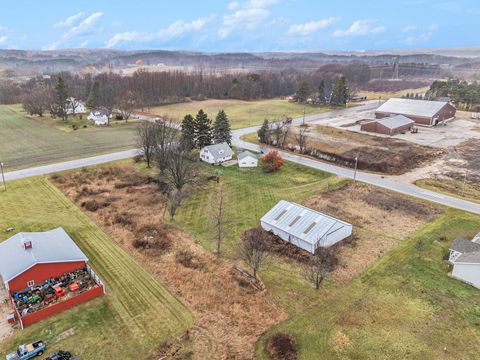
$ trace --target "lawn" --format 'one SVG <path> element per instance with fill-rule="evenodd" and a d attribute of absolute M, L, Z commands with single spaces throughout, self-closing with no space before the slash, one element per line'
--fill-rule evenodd
<path fill-rule="evenodd" d="M 261 124 L 266 119 L 270 120 L 281 119 L 287 117 L 291 117 L 295 118 L 303 116 L 304 109 L 307 116 L 331 110 L 329 107 L 319 107 L 294 103 L 290 103 L 286 100 L 278 99 L 273 99 L 269 100 L 250 101 L 234 100 L 216 100 L 196 101 L 156 107 L 145 111 L 160 116 L 165 115 L 175 120 L 180 122 L 186 114 L 190 114 L 194 116 L 201 108 L 208 114 L 210 119 L 214 120 L 219 110 L 223 109 L 229 117 L 232 128 L 237 129 Z"/>
<path fill-rule="evenodd" d="M 299 345 L 301 359 L 475 359 L 480 349 L 480 291 L 447 276 L 449 269 L 443 258 L 453 238 L 461 235 L 469 237 L 480 231 L 480 216 L 449 209 L 403 239 L 399 243 L 344 287 L 330 279 L 322 290 L 316 291 L 302 276 L 298 266 L 276 258 L 260 274 L 272 297 L 289 314 L 289 319 L 265 334 L 257 344 L 257 358 L 267 359 L 264 349 L 265 340 L 275 332 L 287 332 L 293 334 Z M 271 174 L 263 174 L 256 170 L 243 171 L 235 168 L 222 169 L 221 181 L 226 188 L 234 215 L 227 241 L 227 248 L 232 249 L 242 231 L 259 224 L 259 218 L 280 199 L 301 202 L 327 189 L 342 186 L 345 182 L 318 171 L 287 163 L 279 172 Z M 214 246 L 206 215 L 212 186 L 190 197 L 177 214 L 176 223 L 190 231 L 202 245 L 211 250 Z M 228 256 L 236 256 L 233 251 L 227 251 Z"/>
<path fill-rule="evenodd" d="M 43 231 L 60 226 L 64 227 L 89 258 L 91 266 L 95 269 L 106 285 L 106 295 L 31 326 L 22 331 L 18 331 L 4 343 L 0 344 L 0 355 L 12 350 L 19 344 L 40 339 L 45 340 L 52 351 L 59 348 L 70 350 L 83 359 L 143 359 L 165 341 L 171 341 L 186 331 L 193 323 L 192 314 L 158 280 L 100 229 L 97 225 L 72 203 L 44 177 L 37 177 L 32 179 L 10 182 L 7 192 L 0 192 L 0 230 L 12 226 L 17 231 Z M 12 235 L 1 231 L 0 242 Z"/>
<path fill-rule="evenodd" d="M 430 190 L 442 193 L 459 198 L 474 202 L 480 202 L 480 187 L 478 183 L 467 182 L 451 179 L 430 178 L 426 178 L 415 181 L 415 185 Z"/>
<path fill-rule="evenodd" d="M 88 156 L 132 148 L 136 145 L 136 124 L 132 123 L 121 126 L 114 126 L 102 128 L 95 127 L 81 128 L 76 131 L 71 130 L 67 125 L 59 124 L 59 120 L 54 121 L 44 118 L 40 119 L 30 118 L 20 113 L 18 107 L 0 106 L 0 137 L 2 141 L 0 148 L 0 159 L 6 166 L 6 171 L 38 165 Z"/>
<path fill-rule="evenodd" d="M 377 100 L 379 99 L 383 100 L 387 100 L 391 98 L 396 98 L 404 96 L 407 94 L 415 94 L 417 93 L 422 95 L 426 93 L 429 89 L 428 85 L 427 87 L 416 88 L 412 88 L 398 91 L 394 92 L 385 92 L 387 91 L 382 92 L 366 91 L 362 90 L 358 91 L 358 96 L 367 96 L 367 100 Z"/>

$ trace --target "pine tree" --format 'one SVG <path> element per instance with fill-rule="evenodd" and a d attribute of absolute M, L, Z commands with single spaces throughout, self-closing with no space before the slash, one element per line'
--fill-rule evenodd
<path fill-rule="evenodd" d="M 298 102 L 305 102 L 310 94 L 310 86 L 308 82 L 308 81 L 305 80 L 301 82 L 299 87 L 296 93 L 296 95 Z"/>
<path fill-rule="evenodd" d="M 195 146 L 196 142 L 195 129 L 195 120 L 192 115 L 188 114 L 184 118 L 181 124 L 181 141 L 183 145 L 186 149 L 191 150 L 196 147 Z"/>
<path fill-rule="evenodd" d="M 195 120 L 195 130 L 196 144 L 200 149 L 208 145 L 212 145 L 212 136 L 211 132 L 212 130 L 211 125 L 211 121 L 206 113 L 201 109 L 197 114 Z"/>
<path fill-rule="evenodd" d="M 325 102 L 325 83 L 323 79 L 320 82 L 318 89 L 319 102 L 320 104 L 324 104 Z"/>
<path fill-rule="evenodd" d="M 348 93 L 347 82 L 345 76 L 340 76 L 337 80 L 334 86 L 330 103 L 335 106 L 345 106 L 347 102 L 348 98 Z"/>
<path fill-rule="evenodd" d="M 67 104 L 68 92 L 64 81 L 62 77 L 59 77 L 55 86 L 55 115 L 61 118 L 65 121 L 67 120 Z"/>
<path fill-rule="evenodd" d="M 261 127 L 257 132 L 258 136 L 260 142 L 263 143 L 267 144 L 268 142 L 269 123 L 270 122 L 266 119 L 265 119 Z"/>
<path fill-rule="evenodd" d="M 213 139 L 214 143 L 218 143 L 227 142 L 231 146 L 231 137 L 232 139 L 230 124 L 227 115 L 224 110 L 220 110 L 217 115 L 213 127 Z"/>
<path fill-rule="evenodd" d="M 86 104 L 88 108 L 93 109 L 99 106 L 100 104 L 100 84 L 98 80 L 96 80 L 93 84 L 87 100 Z"/>

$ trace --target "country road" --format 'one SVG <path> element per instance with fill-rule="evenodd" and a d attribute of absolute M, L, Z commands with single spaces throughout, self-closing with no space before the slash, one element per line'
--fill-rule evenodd
<path fill-rule="evenodd" d="M 387 176 L 383 176 L 365 172 L 357 171 L 356 176 L 356 180 L 387 189 L 433 202 L 438 204 L 474 213 L 480 214 L 480 204 L 464 200 L 454 197 L 423 189 L 412 184 L 404 183 L 392 180 Z M 84 167 L 130 158 L 139 153 L 136 149 L 63 162 L 5 173 L 5 179 L 8 181 Z M 279 151 L 286 160 L 331 173 L 350 179 L 354 179 L 354 170 L 289 153 L 284 151 Z M 334 116 L 345 115 L 359 111 L 369 110 L 374 108 L 379 104 L 376 102 L 371 102 L 364 105 L 305 117 L 305 122 L 310 122 L 325 119 Z M 257 131 L 261 126 L 254 126 L 245 128 L 232 131 L 232 144 L 237 147 L 257 152 L 260 152 L 260 146 L 256 144 L 251 143 L 241 140 L 241 136 Z M 298 118 L 293 120 L 294 124 L 301 124 L 304 118 Z"/>

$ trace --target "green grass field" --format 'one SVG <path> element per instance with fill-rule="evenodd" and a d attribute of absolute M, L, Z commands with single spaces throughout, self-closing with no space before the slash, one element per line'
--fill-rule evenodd
<path fill-rule="evenodd" d="M 32 166 L 105 153 L 134 147 L 136 142 L 136 124 L 132 123 L 121 126 L 116 126 L 101 128 L 91 126 L 85 129 L 74 131 L 62 124 L 58 125 L 58 120 L 53 122 L 42 119 L 30 118 L 20 113 L 18 107 L 0 106 L 0 137 L 2 142 L 0 148 L 0 160 L 6 164 L 6 171 Z"/>
<path fill-rule="evenodd" d="M 406 239 L 344 288 L 330 280 L 322 290 L 316 291 L 301 275 L 299 268 L 281 260 L 273 260 L 266 270 L 259 273 L 275 301 L 289 314 L 289 320 L 270 330 L 257 344 L 257 358 L 268 359 L 264 351 L 264 343 L 267 337 L 275 332 L 284 331 L 293 334 L 299 344 L 300 359 L 474 359 L 480 350 L 480 292 L 474 288 L 448 277 L 448 266 L 442 259 L 454 237 L 462 235 L 471 236 L 480 230 L 480 217 L 454 210 L 449 210 Z M 233 167 L 222 170 L 221 181 L 226 187 L 234 220 L 231 226 L 226 248 L 230 250 L 242 231 L 259 224 L 259 218 L 280 199 L 285 199 L 300 202 L 328 188 L 342 186 L 345 182 L 321 172 L 288 163 L 279 171 L 266 175 L 257 170 L 243 171 Z M 187 229 L 208 249 L 213 249 L 213 242 L 207 219 L 209 195 L 214 185 L 195 194 L 181 207 L 176 219 L 177 224 Z M 227 252 L 228 256 L 235 256 L 233 252 Z"/>
<path fill-rule="evenodd" d="M 292 117 L 294 118 L 303 116 L 304 109 L 307 116 L 331 110 L 329 107 L 319 107 L 294 103 L 290 103 L 286 100 L 278 99 L 273 99 L 269 100 L 250 101 L 234 100 L 216 100 L 196 101 L 156 107 L 144 111 L 161 116 L 165 115 L 177 121 L 181 121 L 186 114 L 190 114 L 194 117 L 199 110 L 203 109 L 213 121 L 219 110 L 223 109 L 229 117 L 232 128 L 236 129 L 260 124 L 266 119 L 270 120 L 281 119 L 285 117 Z"/>
<path fill-rule="evenodd" d="M 10 183 L 7 192 L 0 192 L 0 242 L 11 236 L 2 230 L 12 226 L 17 231 L 43 231 L 62 226 L 89 257 L 91 266 L 95 269 L 106 285 L 106 295 L 28 327 L 23 331 L 18 331 L 5 342 L 0 345 L 0 355 L 12 350 L 19 344 L 40 339 L 45 340 L 49 346 L 49 351 L 56 349 L 70 350 L 83 359 L 143 359 L 164 341 L 173 341 L 193 324 L 192 314 L 158 280 L 121 248 L 92 221 L 45 178 L 39 177 Z"/>
<path fill-rule="evenodd" d="M 425 179 L 422 179 L 415 181 L 415 185 L 430 190 L 442 193 L 459 198 L 474 202 L 480 202 L 480 188 L 478 185 L 474 186 L 468 183 L 464 184 L 464 182 L 462 181 L 451 179 L 442 179 L 429 178 Z"/>

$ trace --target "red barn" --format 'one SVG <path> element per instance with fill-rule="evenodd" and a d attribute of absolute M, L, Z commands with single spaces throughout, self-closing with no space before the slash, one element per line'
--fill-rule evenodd
<path fill-rule="evenodd" d="M 361 125 L 361 130 L 364 131 L 378 133 L 392 136 L 404 132 L 411 130 L 415 124 L 414 121 L 402 115 L 398 115 L 390 117 L 372 121 L 366 122 Z"/>
<path fill-rule="evenodd" d="M 66 274 L 85 269 L 91 274 L 96 283 L 92 288 L 84 289 L 81 294 L 73 294 L 41 310 L 23 315 L 18 314 L 22 327 L 64 310 L 79 303 L 104 294 L 104 288 L 103 284 L 88 266 L 88 258 L 61 227 L 47 232 L 40 232 L 18 233 L 0 244 L 0 275 L 10 296 L 14 297 L 15 294 L 41 285 L 53 278 L 59 278 Z"/>

